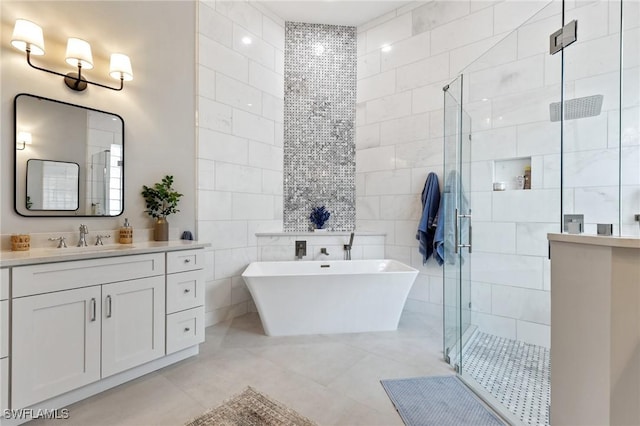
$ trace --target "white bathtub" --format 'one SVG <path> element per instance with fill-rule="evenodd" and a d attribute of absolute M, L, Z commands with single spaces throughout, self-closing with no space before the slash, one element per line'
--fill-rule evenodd
<path fill-rule="evenodd" d="M 257 307 L 266 335 L 273 336 L 381 331 L 396 330 L 408 294 L 418 273 L 416 269 L 394 260 L 354 260 L 350 261 L 309 261 L 253 262 L 246 269 L 242 275 Z"/>

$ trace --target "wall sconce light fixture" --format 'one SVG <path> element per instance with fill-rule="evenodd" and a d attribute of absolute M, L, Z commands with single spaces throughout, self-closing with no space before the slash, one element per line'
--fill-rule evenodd
<path fill-rule="evenodd" d="M 30 21 L 22 19 L 18 19 L 15 24 L 11 44 L 19 50 L 26 52 L 27 62 L 33 68 L 63 77 L 67 86 L 76 91 L 82 91 L 86 89 L 88 83 L 105 88 L 118 91 L 122 90 L 124 81 L 131 81 L 133 77 L 131 63 L 128 56 L 120 53 L 115 53 L 111 55 L 109 75 L 113 78 L 120 81 L 120 87 L 112 87 L 87 80 L 82 75 L 82 70 L 93 69 L 93 62 L 90 44 L 82 39 L 74 38 L 68 38 L 66 54 L 66 62 L 70 65 L 77 66 L 77 72 L 72 72 L 65 74 L 50 70 L 34 65 L 31 61 L 31 55 L 37 56 L 45 54 L 42 28 Z"/>
<path fill-rule="evenodd" d="M 16 149 L 19 150 L 23 150 L 25 149 L 27 144 L 32 144 L 32 137 L 31 133 L 23 131 L 19 132 L 18 133 L 16 139 Z"/>

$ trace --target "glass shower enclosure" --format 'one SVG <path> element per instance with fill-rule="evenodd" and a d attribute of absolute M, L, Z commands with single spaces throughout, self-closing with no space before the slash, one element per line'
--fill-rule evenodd
<path fill-rule="evenodd" d="M 465 68 L 458 77 L 444 88 L 444 183 L 442 216 L 445 222 L 444 246 L 445 250 L 443 304 L 443 355 L 468 385 L 513 424 L 549 424 L 550 378 L 550 276 L 546 233 L 566 231 L 564 220 L 571 215 L 583 216 L 582 232 L 596 234 L 597 224 L 611 224 L 615 235 L 640 236 L 640 222 L 634 221 L 640 212 L 640 48 L 640 2 L 601 0 L 581 3 L 556 1 L 549 4 Z M 552 44 L 566 43 L 551 54 Z M 569 24 L 577 21 L 575 32 Z"/>

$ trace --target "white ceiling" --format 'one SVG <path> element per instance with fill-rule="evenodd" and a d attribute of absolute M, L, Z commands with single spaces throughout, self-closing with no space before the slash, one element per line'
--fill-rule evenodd
<path fill-rule="evenodd" d="M 258 0 L 260 3 L 268 8 L 285 21 L 289 21 L 338 25 L 358 26 L 406 4 L 411 2 L 400 0 L 373 1 L 369 0 L 308 0 L 286 1 Z"/>

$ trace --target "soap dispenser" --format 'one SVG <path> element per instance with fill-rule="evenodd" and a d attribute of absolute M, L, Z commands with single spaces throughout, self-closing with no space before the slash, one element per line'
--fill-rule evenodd
<path fill-rule="evenodd" d="M 122 244 L 131 244 L 133 241 L 133 229 L 130 225 L 128 218 L 125 218 L 125 220 L 124 225 L 120 228 L 119 233 L 119 242 Z"/>

